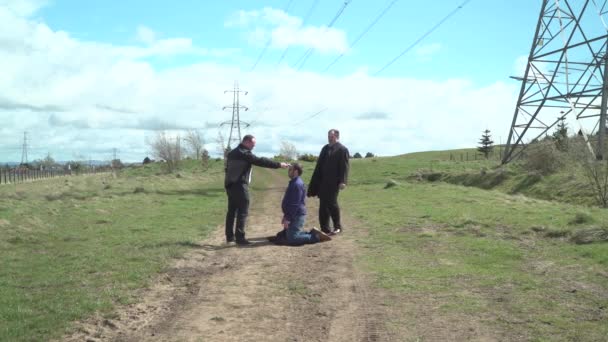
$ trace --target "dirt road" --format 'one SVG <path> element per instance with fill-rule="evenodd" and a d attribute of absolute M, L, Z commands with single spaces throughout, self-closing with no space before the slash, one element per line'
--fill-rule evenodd
<path fill-rule="evenodd" d="M 380 341 L 391 340 L 381 326 L 382 312 L 377 293 L 369 288 L 363 276 L 354 269 L 353 262 L 357 247 L 351 234 L 343 234 L 326 243 L 297 247 L 277 246 L 267 243 L 265 237 L 274 234 L 280 227 L 280 203 L 287 180 L 276 171 L 262 170 L 257 172 L 276 172 L 270 187 L 253 196 L 247 229 L 248 237 L 254 244 L 248 248 L 224 244 L 223 228 L 220 224 L 214 233 L 183 258 L 178 260 L 147 289 L 142 290 L 141 302 L 118 308 L 114 319 L 94 318 L 77 324 L 77 332 L 64 341 Z M 306 227 L 318 226 L 316 215 L 318 201 L 308 199 L 309 218 Z"/>

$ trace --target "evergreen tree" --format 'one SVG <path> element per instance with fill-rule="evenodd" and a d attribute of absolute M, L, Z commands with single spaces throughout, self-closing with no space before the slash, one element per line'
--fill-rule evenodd
<path fill-rule="evenodd" d="M 494 141 L 491 138 L 490 130 L 486 129 L 483 133 L 479 143 L 480 145 L 477 149 L 479 152 L 483 153 L 486 160 L 493 149 L 493 145 Z"/>
<path fill-rule="evenodd" d="M 353 157 L 354 158 L 358 158 L 356 159 L 361 158 L 362 158 L 362 156 L 358 151 Z"/>
<path fill-rule="evenodd" d="M 563 117 L 558 122 L 556 130 L 553 134 L 552 137 L 555 142 L 557 149 L 561 151 L 566 151 L 568 148 L 568 128 Z"/>

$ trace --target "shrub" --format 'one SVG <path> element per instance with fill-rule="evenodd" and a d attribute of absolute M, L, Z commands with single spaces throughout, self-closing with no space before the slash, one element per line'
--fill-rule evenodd
<path fill-rule="evenodd" d="M 577 212 L 574 217 L 569 223 L 569 224 L 574 225 L 578 225 L 586 223 L 590 223 L 593 221 L 593 217 L 588 213 L 584 212 Z"/>
<path fill-rule="evenodd" d="M 571 239 L 574 243 L 579 244 L 587 244 L 597 242 L 608 242 L 608 229 L 604 228 L 589 228 L 587 229 L 583 229 L 578 231 L 573 235 Z"/>
<path fill-rule="evenodd" d="M 298 160 L 303 161 L 312 162 L 316 162 L 318 158 L 318 157 L 312 154 L 302 154 L 298 156 Z"/>
<path fill-rule="evenodd" d="M 537 172 L 543 175 L 548 175 L 558 170 L 563 163 L 561 154 L 553 142 L 546 141 L 532 143 L 526 151 L 522 164 L 525 169 L 530 172 Z"/>
<path fill-rule="evenodd" d="M 398 181 L 397 183 L 396 181 L 391 179 L 391 180 L 388 181 L 384 188 L 385 189 L 386 189 L 397 186 L 398 185 Z"/>
<path fill-rule="evenodd" d="M 606 208 L 608 207 L 608 160 L 597 160 L 593 154 L 588 150 L 585 142 L 578 139 L 571 143 L 571 149 L 570 153 L 580 166 L 587 181 L 587 184 L 593 192 L 598 204 Z"/>

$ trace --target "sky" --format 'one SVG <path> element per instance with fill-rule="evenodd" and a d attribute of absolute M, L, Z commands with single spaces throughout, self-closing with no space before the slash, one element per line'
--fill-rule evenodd
<path fill-rule="evenodd" d="M 349 0 L 308 0 L 160 1 L 0 0 L 0 162 L 21 161 L 24 132 L 27 132 L 29 162 L 50 155 L 57 160 L 111 160 L 115 148 L 122 161 L 140 161 L 151 154 L 149 143 L 162 129 L 172 136 L 183 135 L 187 129 L 199 129 L 205 140 L 205 146 L 213 156 L 218 153 L 218 134 L 228 138 L 230 126 L 220 124 L 231 120 L 233 99 L 231 91 L 237 81 L 241 91 L 240 104 L 249 108 L 240 112 L 241 120 L 251 125 L 242 128 L 241 134 L 253 134 L 258 142 L 253 153 L 269 157 L 278 154 L 282 141 L 292 143 L 300 153 L 317 154 L 326 142 L 328 129 L 340 129 L 342 143 L 354 154 L 371 152 L 382 157 L 420 151 L 476 147 L 483 130 L 489 129 L 496 143 L 505 142 L 511 125 L 520 83 L 508 77 L 523 74 L 541 4 L 540 0 L 471 0 L 457 10 L 464 0 L 413 1 L 399 0 Z M 424 35 L 454 10 L 454 14 L 429 35 Z M 361 37 L 362 32 L 388 7 L 384 15 Z"/>

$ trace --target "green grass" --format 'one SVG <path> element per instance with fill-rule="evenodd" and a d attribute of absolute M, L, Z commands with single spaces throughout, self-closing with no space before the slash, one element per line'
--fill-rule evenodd
<path fill-rule="evenodd" d="M 597 208 L 536 199 L 508 193 L 525 193 L 545 198 L 583 198 L 584 192 L 571 196 L 578 180 L 565 174 L 541 178 L 508 168 L 506 180 L 497 175 L 478 179 L 473 176 L 496 165 L 496 161 L 449 161 L 449 150 L 393 157 L 351 160 L 349 187 L 339 198 L 346 212 L 358 218 L 367 235 L 359 241 L 364 252 L 358 259 L 359 264 L 374 275 L 377 285 L 399 296 L 416 310 L 442 317 L 461 315 L 504 332 L 506 340 L 514 330 L 525 340 L 605 340 L 608 335 L 608 243 L 574 244 L 570 238 L 585 230 L 605 227 L 608 220 L 608 211 Z M 95 312 L 110 316 L 116 304 L 134 302 L 136 290 L 142 288 L 173 259 L 180 257 L 223 221 L 225 207 L 222 162 L 212 162 L 209 170 L 202 170 L 192 161 L 176 174 L 164 175 L 156 164 L 125 171 L 117 177 L 106 175 L 63 178 L 34 183 L 0 187 L 0 340 L 17 341 L 46 340 L 61 336 L 72 321 L 84 318 Z M 416 175 L 424 172 L 447 174 L 475 183 L 476 187 L 466 187 L 440 182 L 418 181 Z M 269 173 L 254 171 L 253 198 L 269 184 Z M 402 323 L 424 317 L 414 311 L 397 318 Z M 293 295 L 306 291 L 299 283 L 288 283 L 286 287 Z M 306 182 L 311 175 L 315 163 L 304 163 Z M 433 299 L 438 306 L 420 304 L 411 298 Z M 397 185 L 383 189 L 391 179 Z M 399 311 L 401 301 L 392 301 Z M 482 190 L 480 185 L 494 190 Z"/>
<path fill-rule="evenodd" d="M 409 177 L 435 157 L 421 153 L 396 157 L 351 161 L 351 185 L 340 197 L 344 208 L 358 219 L 368 233 L 360 242 L 365 252 L 359 259 L 360 265 L 375 276 L 377 285 L 404 298 L 441 299 L 439 307 L 421 305 L 415 310 L 426 311 L 433 315 L 459 315 L 483 323 L 504 334 L 498 338 L 515 339 L 508 333 L 516 331 L 527 340 L 605 340 L 608 336 L 608 262 L 608 243 L 575 244 L 569 238 L 579 230 L 608 223 L 608 210 L 535 199 L 494 190 L 489 191 L 474 187 L 466 187 L 440 182 L 421 182 Z M 436 171 L 453 172 L 482 166 L 483 161 L 473 166 L 437 161 L 433 166 Z M 397 180 L 399 185 L 383 189 L 389 179 Z M 412 318 L 403 316 L 403 324 Z"/>
<path fill-rule="evenodd" d="M 110 175 L 84 176 L 57 179 L 27 184 L 0 186 L 0 290 L 0 341 L 47 340 L 61 335 L 72 321 L 86 317 L 95 311 L 109 316 L 114 305 L 133 302 L 134 290 L 141 288 L 172 259 L 180 257 L 221 222 L 225 208 L 222 162 L 213 162 L 209 170 L 202 170 L 193 162 L 188 162 L 178 176 L 163 174 L 157 164 L 123 171 L 116 179 Z M 143 188 L 143 192 L 135 193 L 137 187 Z"/>

